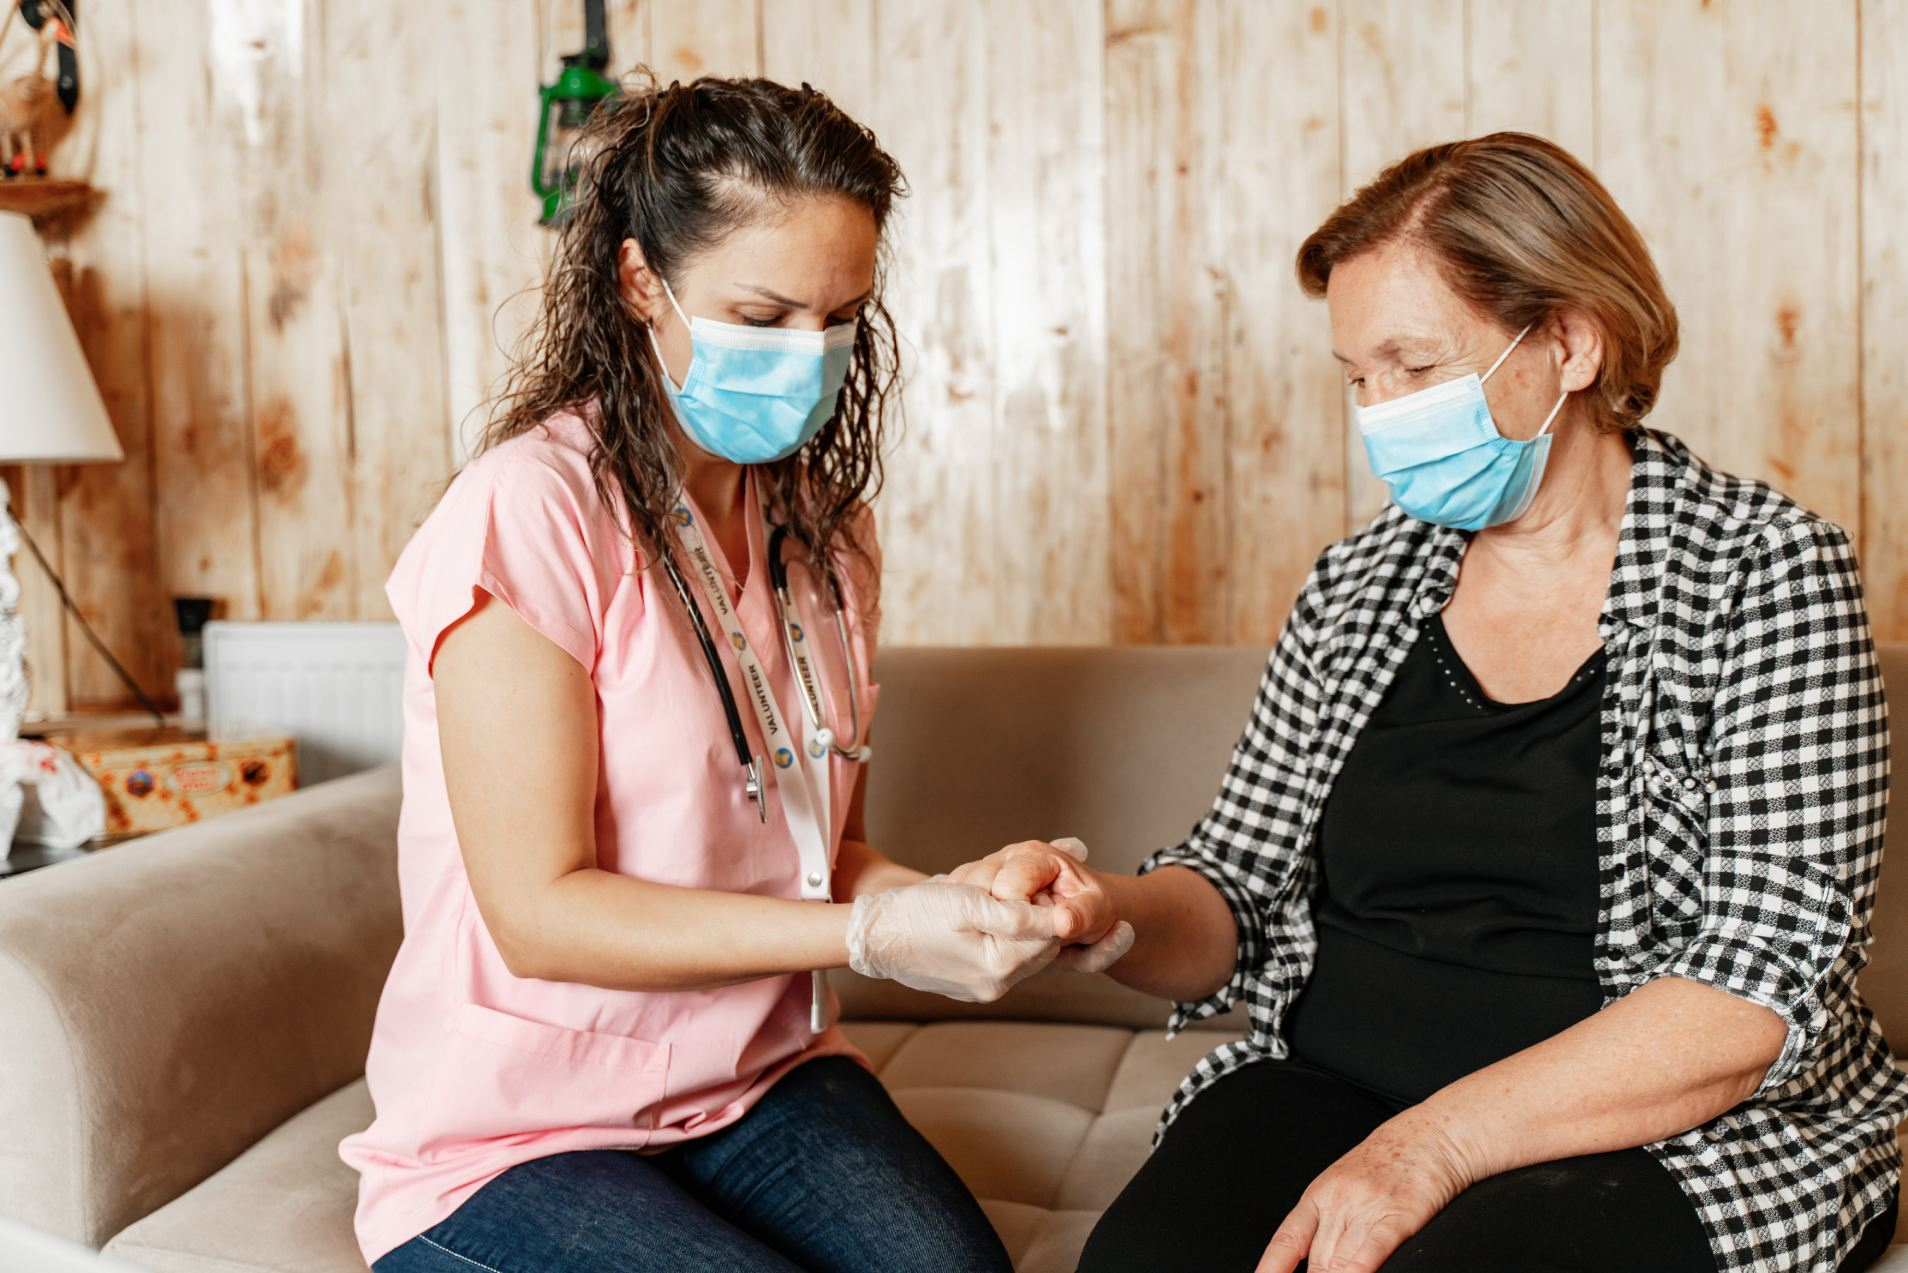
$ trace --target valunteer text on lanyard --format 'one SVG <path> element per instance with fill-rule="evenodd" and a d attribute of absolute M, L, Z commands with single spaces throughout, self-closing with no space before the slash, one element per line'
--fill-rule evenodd
<path fill-rule="evenodd" d="M 744 632 L 694 516 L 684 503 L 677 505 L 674 518 L 682 545 L 696 566 L 696 576 L 738 660 L 769 755 L 771 773 L 801 865 L 801 894 L 805 900 L 831 901 L 831 866 L 828 853 L 830 784 L 828 750 L 821 746 L 803 747 L 795 737 L 773 693 L 762 663 Z M 820 969 L 811 971 L 811 1030 L 817 1033 L 824 1029 L 825 979 Z M 813 675 L 804 667 L 800 675 Z"/>

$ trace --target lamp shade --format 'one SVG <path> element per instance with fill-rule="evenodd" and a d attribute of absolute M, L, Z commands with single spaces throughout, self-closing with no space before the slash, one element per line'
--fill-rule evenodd
<path fill-rule="evenodd" d="M 56 289 L 38 236 L 27 215 L 0 211 L 0 463 L 73 463 L 122 460 L 124 455 L 68 315 Z"/>

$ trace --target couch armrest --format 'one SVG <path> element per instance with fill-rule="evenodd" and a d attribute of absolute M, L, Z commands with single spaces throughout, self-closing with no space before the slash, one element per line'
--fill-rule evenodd
<path fill-rule="evenodd" d="M 361 1074 L 378 997 L 401 935 L 394 854 L 400 779 L 394 765 L 326 783 L 213 821 L 154 835 L 0 884 L 0 1179 L 0 1213 L 93 1247 L 201 1181 L 292 1115 Z"/>

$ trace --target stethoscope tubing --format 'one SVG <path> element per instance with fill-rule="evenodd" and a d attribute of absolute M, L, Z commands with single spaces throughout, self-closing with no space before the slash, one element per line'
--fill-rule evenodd
<path fill-rule="evenodd" d="M 830 731 L 829 748 L 838 756 L 853 761 L 866 761 L 859 700 L 859 670 L 855 661 L 839 590 L 832 571 L 823 566 L 820 572 L 827 595 L 824 600 L 832 612 L 841 646 L 846 674 L 852 736 L 844 743 Z M 784 524 L 772 527 L 768 541 L 768 559 L 771 584 L 781 611 L 781 628 L 784 651 L 793 669 L 800 662 L 791 631 L 791 620 L 796 610 L 788 589 L 787 565 L 780 549 L 790 530 Z M 816 701 L 824 690 L 818 681 L 812 696 L 805 688 L 801 698 L 812 729 L 820 731 L 829 729 L 820 716 L 820 704 Z"/>
<path fill-rule="evenodd" d="M 694 598 L 673 557 L 667 550 L 660 554 L 671 583 L 686 612 L 722 705 L 733 747 L 746 776 L 746 793 L 756 804 L 761 821 L 767 822 L 766 790 L 759 764 L 754 757 L 719 649 Z M 858 670 L 837 585 L 831 571 L 823 570 L 823 584 L 842 648 L 847 680 L 852 735 L 846 743 L 835 737 L 819 717 L 817 699 L 824 690 L 818 682 L 812 696 L 804 686 L 801 696 L 811 730 L 830 733 L 829 749 L 844 759 L 864 763 L 868 757 L 859 703 Z M 770 530 L 768 556 L 771 587 L 776 596 L 785 653 L 792 669 L 801 666 L 789 625 L 795 608 L 789 593 L 786 564 L 780 551 L 789 528 L 777 525 Z"/>
<path fill-rule="evenodd" d="M 737 704 L 728 684 L 727 674 L 718 649 L 696 603 L 671 554 L 665 550 L 661 555 L 664 567 L 687 614 L 723 706 L 731 739 L 739 762 L 747 775 L 747 793 L 756 803 L 761 821 L 767 822 L 766 798 L 759 770 L 747 737 Z"/>

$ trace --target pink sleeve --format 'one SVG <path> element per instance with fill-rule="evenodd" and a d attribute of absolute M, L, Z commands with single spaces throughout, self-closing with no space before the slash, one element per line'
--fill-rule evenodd
<path fill-rule="evenodd" d="M 502 601 L 534 629 L 574 657 L 587 670 L 594 670 L 605 608 L 619 572 L 620 555 L 595 513 L 598 503 L 584 468 L 520 451 L 479 457 L 461 472 L 405 550 L 385 587 L 395 613 L 429 675 L 442 634 L 473 609 L 479 589 Z"/>

